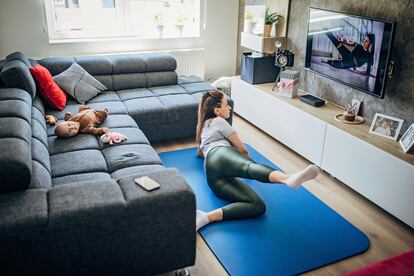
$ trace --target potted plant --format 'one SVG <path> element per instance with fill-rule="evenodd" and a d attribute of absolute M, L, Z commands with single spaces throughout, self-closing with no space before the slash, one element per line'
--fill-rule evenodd
<path fill-rule="evenodd" d="M 180 38 L 181 37 L 185 23 L 189 20 L 181 14 L 176 17 L 176 22 L 175 26 L 179 33 Z"/>
<path fill-rule="evenodd" d="M 164 27 L 164 23 L 163 16 L 161 13 L 157 13 L 159 14 L 154 15 L 154 23 L 156 26 L 159 36 L 160 37 L 162 37 Z"/>
<path fill-rule="evenodd" d="M 246 12 L 245 21 L 245 32 L 249 33 L 253 33 L 253 31 L 256 25 L 256 19 L 253 13 L 254 12 L 248 11 Z"/>
<path fill-rule="evenodd" d="M 263 37 L 269 37 L 270 35 L 273 24 L 277 25 L 279 19 L 283 19 L 283 16 L 279 14 L 276 12 L 269 12 L 269 7 L 268 7 L 265 12 L 265 21 Z"/>

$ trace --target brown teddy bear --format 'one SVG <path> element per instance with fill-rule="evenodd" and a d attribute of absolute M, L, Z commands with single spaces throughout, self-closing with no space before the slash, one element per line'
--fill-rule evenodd
<path fill-rule="evenodd" d="M 97 126 L 103 122 L 107 118 L 108 114 L 108 109 L 96 110 L 92 109 L 85 105 L 80 105 L 77 115 L 73 117 L 70 112 L 65 113 L 64 121 L 56 124 L 55 133 L 58 137 L 70 137 L 74 136 L 80 132 L 82 133 L 96 135 L 101 135 L 108 132 L 110 130 L 106 127 L 102 128 L 97 128 Z M 49 117 L 49 122 L 54 122 L 49 116 L 56 120 L 52 115 L 46 115 L 46 117 Z"/>

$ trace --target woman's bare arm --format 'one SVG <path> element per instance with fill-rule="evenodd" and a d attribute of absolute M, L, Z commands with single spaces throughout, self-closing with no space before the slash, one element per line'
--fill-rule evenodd
<path fill-rule="evenodd" d="M 250 157 L 246 147 L 245 146 L 241 141 L 239 137 L 235 131 L 234 133 L 233 133 L 227 137 L 227 138 L 235 149 L 237 150 L 248 157 L 249 159 Z"/>

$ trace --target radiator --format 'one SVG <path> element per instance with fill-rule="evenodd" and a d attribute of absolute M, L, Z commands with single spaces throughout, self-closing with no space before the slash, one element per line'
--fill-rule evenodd
<path fill-rule="evenodd" d="M 175 50 L 167 51 L 176 58 L 177 63 L 177 67 L 176 71 L 178 75 L 195 75 L 199 77 L 204 80 L 205 68 L 205 51 L 202 47 L 197 49 Z"/>

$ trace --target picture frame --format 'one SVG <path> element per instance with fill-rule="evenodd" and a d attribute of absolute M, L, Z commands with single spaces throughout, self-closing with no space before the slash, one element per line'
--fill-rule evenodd
<path fill-rule="evenodd" d="M 404 120 L 390 116 L 379 113 L 376 113 L 372 122 L 369 132 L 370 133 L 389 139 L 396 141 L 403 124 Z"/>
<path fill-rule="evenodd" d="M 411 149 L 414 144 L 414 122 L 407 130 L 403 135 L 399 141 L 400 144 L 404 152 L 405 153 L 406 153 Z"/>
<path fill-rule="evenodd" d="M 357 115 L 359 114 L 362 102 L 363 101 L 355 100 L 357 99 L 352 99 L 351 104 L 352 107 L 354 107 L 353 109 L 355 110 L 355 114 Z"/>

